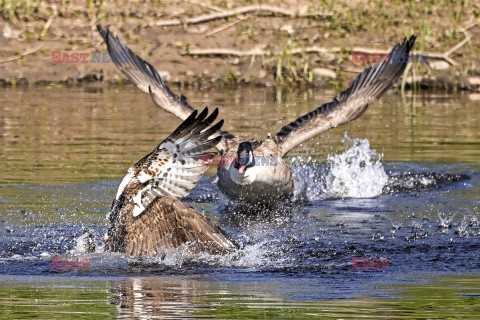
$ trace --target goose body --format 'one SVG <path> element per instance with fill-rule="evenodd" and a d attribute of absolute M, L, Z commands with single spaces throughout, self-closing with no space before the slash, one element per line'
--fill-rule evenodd
<path fill-rule="evenodd" d="M 162 143 L 128 170 L 119 187 L 108 218 L 109 226 L 105 241 L 105 251 L 118 252 L 130 255 L 142 255 L 150 256 L 164 254 L 169 250 L 183 246 L 187 250 L 193 253 L 206 252 L 213 254 L 222 254 L 230 252 L 238 247 L 235 240 L 206 217 L 178 199 L 188 194 L 207 168 L 202 165 L 202 158 L 212 154 L 211 149 L 223 138 L 217 134 L 224 121 L 211 126 L 218 114 L 217 109 L 207 118 L 208 110 L 207 108 L 197 116 L 196 110 Z"/>
<path fill-rule="evenodd" d="M 255 165 L 247 169 L 241 174 L 235 164 L 235 160 L 231 161 L 222 161 L 217 170 L 218 180 L 218 187 L 228 198 L 238 200 L 245 203 L 253 204 L 268 205 L 274 203 L 282 203 L 289 200 L 293 194 L 293 187 L 292 172 L 290 167 L 276 151 L 276 143 L 271 139 L 267 139 L 260 142 L 252 142 Z M 229 150 L 223 157 L 230 160 L 237 158 L 237 147 Z"/>
<path fill-rule="evenodd" d="M 349 122 L 361 116 L 368 106 L 378 100 L 389 87 L 401 76 L 406 66 L 403 57 L 412 50 L 416 37 L 412 35 L 409 39 L 405 38 L 402 43 L 398 43 L 384 60 L 366 69 L 358 75 L 349 88 L 341 93 L 330 102 L 324 104 L 313 111 L 299 118 L 282 128 L 275 137 L 259 141 L 243 141 L 226 131 L 222 131 L 223 140 L 216 147 L 224 159 L 218 168 L 218 185 L 221 191 L 232 200 L 237 200 L 251 204 L 273 204 L 290 199 L 293 194 L 293 183 L 291 169 L 282 159 L 290 150 L 305 141 L 325 131 Z M 185 97 L 176 95 L 166 86 L 153 66 L 138 56 L 121 41 L 107 30 L 97 26 L 107 45 L 110 54 L 127 57 L 126 61 L 114 61 L 116 65 L 138 88 L 151 96 L 155 104 L 183 120 L 195 109 L 189 105 Z M 269 165 L 264 165 L 268 158 Z"/>

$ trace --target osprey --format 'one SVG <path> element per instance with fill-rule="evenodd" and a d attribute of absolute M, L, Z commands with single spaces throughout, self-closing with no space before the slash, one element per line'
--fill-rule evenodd
<path fill-rule="evenodd" d="M 206 217 L 178 199 L 187 195 L 201 177 L 208 167 L 203 165 L 202 160 L 206 156 L 213 154 L 212 150 L 222 139 L 219 130 L 223 124 L 223 119 L 212 126 L 218 114 L 218 108 L 208 116 L 208 109 L 206 108 L 199 114 L 195 111 L 169 136 L 152 151 L 129 169 L 120 184 L 109 214 L 109 226 L 106 236 L 105 251 L 119 252 L 129 255 L 146 255 L 151 256 L 164 253 L 168 250 L 183 246 L 192 253 L 205 252 L 213 254 L 222 254 L 230 252 L 239 247 L 233 238 Z"/>

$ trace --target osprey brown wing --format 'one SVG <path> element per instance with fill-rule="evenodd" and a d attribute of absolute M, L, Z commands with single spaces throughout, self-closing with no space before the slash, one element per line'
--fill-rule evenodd
<path fill-rule="evenodd" d="M 239 246 L 229 235 L 201 214 L 177 198 L 187 195 L 208 167 L 203 164 L 203 157 L 212 154 L 212 150 L 222 137 L 217 134 L 224 120 L 214 123 L 218 114 L 217 109 L 208 116 L 208 107 L 201 112 L 195 111 L 168 137 L 149 154 L 129 168 L 119 187 L 108 218 L 110 223 L 106 236 L 105 250 L 124 253 L 131 255 L 155 255 L 181 246 L 193 253 L 204 252 L 224 254 Z"/>
<path fill-rule="evenodd" d="M 173 197 L 162 197 L 156 199 L 146 211 L 139 219 L 128 217 L 133 220 L 127 225 L 127 233 L 124 253 L 128 255 L 160 255 L 169 250 L 183 246 L 192 253 L 207 252 L 211 254 L 224 254 L 239 248 L 239 246 L 234 239 L 221 229 L 214 225 L 212 221 L 198 212 L 188 205 Z"/>

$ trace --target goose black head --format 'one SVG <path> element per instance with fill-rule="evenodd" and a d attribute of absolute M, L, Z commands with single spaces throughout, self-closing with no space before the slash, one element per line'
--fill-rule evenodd
<path fill-rule="evenodd" d="M 253 147 L 251 142 L 241 142 L 239 145 L 237 152 L 237 160 L 235 166 L 239 171 L 240 174 L 243 174 L 245 170 L 255 165 L 255 159 L 253 153 Z"/>

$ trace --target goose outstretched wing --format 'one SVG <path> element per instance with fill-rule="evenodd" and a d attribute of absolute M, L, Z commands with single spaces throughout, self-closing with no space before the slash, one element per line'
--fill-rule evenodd
<path fill-rule="evenodd" d="M 410 51 L 413 47 L 416 38 L 413 34 L 407 41 L 406 37 L 401 44 L 397 44 L 389 54 L 389 55 L 380 62 L 368 68 L 358 75 L 350 87 L 332 101 L 321 106 L 315 110 L 301 117 L 280 129 L 275 138 L 280 150 L 281 155 L 284 155 L 293 148 L 303 142 L 327 130 L 349 122 L 359 117 L 367 108 L 371 104 L 380 98 L 383 94 L 402 74 L 405 69 L 407 63 L 404 58 Z"/>
<path fill-rule="evenodd" d="M 164 82 L 154 67 L 149 63 L 140 57 L 128 47 L 116 36 L 111 33 L 108 28 L 104 29 L 101 25 L 97 25 L 98 30 L 106 43 L 111 59 L 120 70 L 142 91 L 150 95 L 156 105 L 171 113 L 180 119 L 185 120 L 195 109 L 187 103 L 187 98 L 183 95 L 179 96 L 172 92 L 168 86 Z M 225 139 L 218 144 L 217 149 L 222 153 L 227 148 L 228 140 L 234 138 L 234 136 L 224 131 L 220 132 Z"/>

